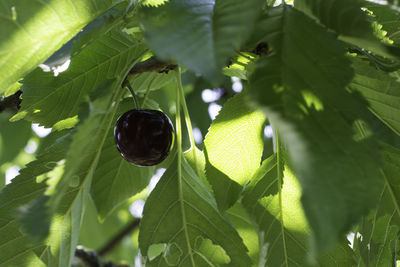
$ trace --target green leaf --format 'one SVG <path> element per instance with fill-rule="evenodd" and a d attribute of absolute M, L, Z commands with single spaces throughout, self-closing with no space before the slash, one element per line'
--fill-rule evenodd
<path fill-rule="evenodd" d="M 361 266 L 392 266 L 393 261 L 396 257 L 396 248 L 398 240 L 399 227 L 397 225 L 393 225 L 393 215 L 386 215 L 379 217 L 374 213 L 371 217 L 370 221 L 364 220 L 360 225 L 358 232 L 361 236 L 355 239 L 355 250 L 359 253 L 360 263 L 362 262 L 365 265 L 358 265 Z"/>
<path fill-rule="evenodd" d="M 265 29 L 266 38 L 277 51 L 275 55 L 261 59 L 257 68 L 250 80 L 250 89 L 254 101 L 261 106 L 287 146 L 294 172 L 299 179 L 303 190 L 302 201 L 306 215 L 313 232 L 313 251 L 320 252 L 330 249 L 350 228 L 355 223 L 372 208 L 376 205 L 382 183 L 382 177 L 379 171 L 379 155 L 374 148 L 374 142 L 367 139 L 353 140 L 354 133 L 351 125 L 356 119 L 366 117 L 368 113 L 366 105 L 359 99 L 345 90 L 346 85 L 350 82 L 352 72 L 344 50 L 331 34 L 327 33 L 324 29 L 298 11 L 288 6 L 272 9 L 269 15 L 270 27 Z"/>
<path fill-rule="evenodd" d="M 195 172 L 202 182 L 207 188 L 208 190 L 212 190 L 212 188 L 207 179 L 205 172 L 205 167 L 206 165 L 204 153 L 195 146 L 184 152 L 184 156 L 190 166 Z"/>
<path fill-rule="evenodd" d="M 87 46 L 93 42 L 97 40 L 103 35 L 112 30 L 117 28 L 122 29 L 121 25 L 124 17 L 123 13 L 117 9 L 119 5 L 117 5 L 92 21 L 86 26 L 82 30 L 66 43 L 46 60 L 43 64 L 49 67 L 51 70 L 62 65 L 74 55 L 74 56 L 83 50 Z M 127 3 L 122 3 L 119 8 Z"/>
<path fill-rule="evenodd" d="M 96 208 L 93 202 L 89 198 L 87 205 L 81 227 L 80 229 L 79 244 L 87 248 L 93 249 L 98 253 L 123 229 L 127 227 L 133 220 L 138 220 L 133 218 L 129 211 L 129 203 L 126 202 L 113 211 L 102 223 L 99 222 Z M 115 262 L 126 261 L 126 263 L 134 266 L 135 258 L 138 253 L 138 244 L 137 240 L 138 230 L 138 226 L 130 237 L 128 234 L 123 241 L 119 244 L 103 258 Z"/>
<path fill-rule="evenodd" d="M 382 5 L 370 2 L 366 2 L 362 5 L 369 10 L 373 12 L 373 15 L 379 24 L 383 27 L 382 29 L 388 34 L 385 36 L 394 41 L 394 44 L 398 46 L 400 45 L 400 36 L 398 30 L 400 27 L 399 10 L 394 9 L 387 5 Z"/>
<path fill-rule="evenodd" d="M 360 260 L 366 266 L 391 266 L 393 260 L 396 256 L 398 252 L 398 236 L 400 228 L 400 202 L 399 198 L 400 188 L 400 151 L 388 145 L 381 143 L 380 147 L 384 164 L 382 171 L 385 179 L 385 183 L 381 191 L 379 202 L 377 209 L 368 216 L 364 218 L 357 230 L 359 234 L 355 240 L 355 251 L 359 254 Z"/>
<path fill-rule="evenodd" d="M 47 241 L 52 248 L 51 252 L 47 249 L 42 256 L 47 258 L 48 264 L 56 266 L 70 264 L 76 246 L 78 242 L 79 232 L 81 222 L 90 190 L 91 182 L 106 138 L 118 106 L 117 104 L 125 92 L 125 89 L 121 87 L 122 82 L 129 70 L 139 59 L 139 54 L 138 58 L 129 65 L 116 77 L 111 85 L 105 84 L 109 86 L 106 95 L 99 98 L 91 104 L 91 115 L 78 127 L 76 132 L 73 136 L 73 140 L 69 151 L 67 155 L 64 172 L 60 180 L 54 187 L 52 191 L 49 204 L 51 212 L 56 214 L 51 221 L 50 233 L 58 233 L 50 235 Z M 38 227 L 47 227 L 43 224 Z M 63 235 L 59 235 L 60 231 Z"/>
<path fill-rule="evenodd" d="M 5 0 L 0 8 L 0 23 L 2 26 L 0 30 L 0 92 L 4 92 L 7 88 L 31 71 L 50 56 L 54 52 L 81 30 L 84 26 L 118 2 L 117 0 L 101 0 L 94 2 L 89 0 L 65 1 L 60 0 L 52 1 L 47 0 L 43 1 L 35 1 Z"/>
<path fill-rule="evenodd" d="M 372 21 L 362 9 L 361 1 L 355 0 L 297 0 L 295 5 L 298 9 L 315 18 L 321 23 L 329 28 L 335 30 L 340 35 L 339 38 L 356 46 L 370 50 L 378 54 L 389 57 L 395 57 L 400 52 L 397 48 L 388 46 L 381 43 L 375 35 L 371 26 L 371 21 Z"/>
<path fill-rule="evenodd" d="M 206 136 L 204 141 L 207 161 L 206 168 L 207 179 L 212 186 L 219 207 L 223 210 L 229 208 L 237 199 L 243 185 L 251 178 L 260 165 L 263 148 L 263 128 L 265 120 L 264 114 L 260 111 L 246 105 L 246 94 L 242 93 L 235 96 L 226 102 L 216 119 L 212 123 Z"/>
<path fill-rule="evenodd" d="M 221 69 L 228 61 L 230 56 L 234 54 L 235 49 L 239 49 L 248 36 L 262 7 L 261 1 L 255 0 L 244 1 L 236 0 L 210 0 L 198 2 L 194 1 L 172 0 L 157 8 L 143 8 L 141 18 L 141 22 L 145 33 L 145 37 L 149 46 L 159 58 L 166 60 L 174 60 L 179 62 L 189 69 L 195 72 L 203 75 L 209 79 L 214 81 L 218 79 L 220 75 Z"/>
<path fill-rule="evenodd" d="M 170 82 L 173 81 L 174 75 L 172 71 L 168 73 L 147 72 L 134 75 L 133 77 L 129 79 L 132 87 L 136 93 L 145 93 L 150 85 L 150 90 L 156 90 L 161 88 Z"/>
<path fill-rule="evenodd" d="M 0 115 L 0 130 L 1 128 L 0 137 L 0 165 L 6 162 L 13 160 L 18 154 L 26 145 L 33 132 L 31 128 L 31 123 L 23 121 L 17 122 L 9 122 L 9 118 L 11 117 L 11 114 L 7 112 L 2 112 Z"/>
<path fill-rule="evenodd" d="M 259 249 L 258 234 L 255 226 L 245 209 L 241 203 L 237 202 L 233 207 L 226 211 L 226 214 L 229 220 L 238 232 L 248 250 L 248 254 L 252 260 L 253 266 L 257 266 L 256 264 L 259 258 Z"/>
<path fill-rule="evenodd" d="M 51 210 L 59 216 L 52 217 L 52 224 L 50 232 L 61 232 L 65 234 L 63 238 L 58 235 L 51 235 L 49 239 L 50 246 L 53 247 L 50 263 L 56 266 L 63 264 L 68 265 L 71 261 L 76 246 L 78 241 L 80 225 L 90 189 L 91 182 L 109 129 L 118 105 L 115 105 L 123 95 L 126 89 L 120 87 L 123 78 L 115 79 L 115 81 L 109 91 L 110 93 L 104 97 L 97 100 L 93 105 L 94 109 L 91 115 L 77 128 L 77 132 L 73 136 L 73 140 L 69 151 L 67 155 L 64 173 L 57 185 L 50 199 Z"/>
<path fill-rule="evenodd" d="M 60 130 L 67 127 L 71 127 L 70 120 L 76 120 L 80 105 L 79 104 L 84 101 L 88 94 L 103 83 L 112 78 L 121 74 L 125 68 L 138 58 L 145 50 L 143 44 L 133 40 L 127 35 L 117 30 L 108 33 L 86 47 L 83 51 L 72 58 L 70 68 L 55 78 L 51 72 L 44 72 L 38 68 L 24 79 L 22 107 L 18 114 L 13 119 L 20 119 L 24 117 L 29 120 L 40 124 L 46 127 L 53 127 L 54 130 Z"/>
<path fill-rule="evenodd" d="M 44 193 L 47 187 L 46 182 L 37 178 L 50 172 L 56 166 L 56 162 L 62 160 L 66 154 L 69 142 L 68 138 L 64 138 L 44 152 L 44 153 L 38 156 L 36 160 L 28 164 L 26 168 L 22 169 L 17 177 L 13 179 L 11 184 L 7 185 L 4 189 L 0 191 L 0 237 L 1 235 L 0 244 L 1 248 L 0 255 L 0 266 L 8 267 L 13 266 L 44 266 L 43 262 L 39 259 L 40 253 L 35 254 L 38 250 L 41 251 L 47 246 L 42 242 L 32 242 L 31 237 L 24 232 L 21 232 L 21 227 L 15 215 L 18 208 L 29 203 Z M 36 224 L 35 220 L 27 222 L 34 228 Z"/>
<path fill-rule="evenodd" d="M 375 68 L 365 61 L 356 58 L 352 58 L 353 62 L 352 66 L 355 71 L 355 76 L 349 86 L 350 89 L 360 92 L 366 99 L 369 103 L 369 107 L 373 114 L 400 136 L 400 84 L 395 78 L 390 76 L 386 73 Z"/>
<path fill-rule="evenodd" d="M 156 264 L 160 266 L 168 266 L 168 262 L 173 259 L 173 263 L 185 266 L 192 266 L 191 257 L 197 266 L 206 266 L 207 261 L 213 259 L 199 249 L 199 240 L 211 240 L 212 244 L 206 244 L 220 247 L 230 259 L 229 266 L 250 266 L 250 260 L 246 254 L 246 249 L 240 237 L 229 223 L 218 211 L 216 204 L 211 195 L 185 160 L 182 160 L 182 191 L 179 193 L 178 176 L 176 160 L 167 170 L 146 202 L 140 227 L 139 242 L 142 255 L 147 256 L 150 246 L 154 244 L 167 244 L 164 254 L 149 262 L 149 266 Z"/>
<path fill-rule="evenodd" d="M 104 144 L 101 153 L 97 167 L 94 173 L 91 190 L 91 195 L 96 206 L 99 217 L 103 220 L 114 208 L 125 200 L 142 191 L 147 185 L 154 172 L 155 168 L 153 167 L 148 167 L 144 168 L 135 166 L 123 159 L 115 145 L 113 128 L 111 127 L 108 133 Z M 133 103 L 131 98 L 121 103 L 119 110 L 114 118 L 112 125 L 113 125 L 118 117 L 132 108 Z"/>
<path fill-rule="evenodd" d="M 243 202 L 245 208 L 258 226 L 259 233 L 260 253 L 260 257 L 259 266 L 314 266 L 308 261 L 307 256 L 310 252 L 309 241 L 310 231 L 300 200 L 302 192 L 298 181 L 287 165 L 283 165 L 285 161 L 283 155 L 273 155 L 264 161 L 257 173 L 247 187 L 244 193 Z M 350 247 L 344 245 L 336 247 L 334 251 L 318 258 L 316 263 L 320 266 L 352 266 L 353 262 Z M 279 159 L 281 163 L 279 168 L 277 163 Z"/>
<path fill-rule="evenodd" d="M 377 209 L 377 217 L 387 215 L 393 216 L 391 223 L 396 225 L 400 227 L 400 169 L 400 150 L 383 143 L 380 143 L 382 158 L 384 165 L 382 171 L 383 175 L 385 179 L 385 183 L 382 189 L 380 197 L 380 201 L 379 205 Z"/>

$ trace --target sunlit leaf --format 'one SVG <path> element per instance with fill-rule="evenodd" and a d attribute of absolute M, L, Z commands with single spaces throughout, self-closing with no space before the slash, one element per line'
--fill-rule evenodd
<path fill-rule="evenodd" d="M 120 1 L 114 0 L 101 0 L 97 1 L 83 0 L 70 1 L 56 0 L 34 1 L 26 0 L 22 1 L 18 0 L 5 0 L 0 7 L 0 23 L 2 26 L 0 29 L 0 92 L 5 91 L 8 87 L 38 66 L 66 42 L 70 39 L 92 20 Z"/>
<path fill-rule="evenodd" d="M 262 134 L 265 118 L 264 114 L 260 111 L 245 105 L 246 99 L 246 94 L 242 93 L 233 97 L 233 98 L 226 102 L 216 119 L 212 123 L 204 141 L 205 145 L 207 163 L 206 168 L 207 179 L 212 186 L 217 202 L 221 209 L 226 209 L 236 201 L 241 189 L 238 185 L 243 185 L 251 178 L 256 170 L 260 165 L 263 147 L 263 143 Z"/>
<path fill-rule="evenodd" d="M 255 176 L 245 190 L 243 201 L 245 207 L 251 217 L 258 226 L 260 247 L 260 255 L 259 266 L 315 266 L 306 258 L 311 252 L 309 238 L 311 233 L 300 201 L 301 195 L 301 190 L 299 182 L 288 167 L 284 163 L 283 155 L 273 155 L 265 160 Z M 351 251 L 349 247 L 344 244 L 336 247 L 331 253 L 323 255 L 316 260 L 320 266 L 350 266 L 353 262 Z M 277 159 L 281 161 L 280 165 L 277 164 Z"/>
<path fill-rule="evenodd" d="M 43 262 L 38 259 L 42 256 L 36 252 L 43 251 L 46 247 L 45 242 L 33 242 L 29 235 L 25 232 L 21 232 L 21 227 L 15 216 L 17 212 L 18 208 L 29 203 L 36 198 L 43 194 L 47 187 L 46 182 L 42 180 L 37 180 L 38 176 L 48 173 L 56 166 L 57 161 L 62 160 L 65 156 L 67 151 L 69 140 L 64 138 L 62 141 L 50 148 L 42 154 L 34 161 L 28 164 L 28 166 L 20 171 L 20 175 L 13 179 L 11 184 L 7 185 L 4 189 L 0 191 L 0 237 L 1 235 L 0 244 L 1 248 L 0 253 L 0 266 L 28 266 L 34 264 L 30 266 L 45 266 Z M 33 220 L 28 222 L 33 226 L 37 223 Z"/>
<path fill-rule="evenodd" d="M 250 260 L 246 254 L 246 250 L 239 236 L 234 229 L 224 217 L 220 215 L 215 202 L 210 194 L 187 162 L 182 160 L 182 183 L 180 188 L 178 181 L 177 167 L 169 167 L 149 197 L 146 203 L 140 228 L 139 239 L 140 248 L 143 255 L 147 257 L 150 246 L 154 244 L 167 244 L 164 254 L 149 262 L 149 266 L 168 266 L 168 262 L 188 266 L 202 266 L 209 260 L 215 264 L 220 261 L 215 261 L 208 255 L 199 250 L 199 240 L 211 240 L 213 246 L 220 246 L 229 258 L 229 266 L 249 266 Z M 172 166 L 176 166 L 175 160 Z"/>

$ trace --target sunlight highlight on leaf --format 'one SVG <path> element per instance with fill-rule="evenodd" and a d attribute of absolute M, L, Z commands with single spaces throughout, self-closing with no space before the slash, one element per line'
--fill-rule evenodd
<path fill-rule="evenodd" d="M 284 179 L 281 191 L 282 197 L 282 210 L 280 210 L 279 198 L 278 195 L 268 196 L 260 199 L 259 202 L 262 206 L 267 207 L 268 211 L 278 220 L 280 220 L 280 214 L 282 211 L 282 217 L 285 229 L 292 231 L 307 233 L 309 232 L 309 227 L 300 201 L 301 197 L 301 188 L 299 183 L 291 171 L 286 165 L 283 173 Z"/>
<path fill-rule="evenodd" d="M 177 168 L 168 168 L 154 189 L 146 202 L 143 214 L 143 218 L 140 225 L 139 240 L 140 248 L 143 255 L 148 255 L 148 251 L 151 245 L 161 243 L 170 245 L 174 244 L 173 256 L 176 255 L 178 248 L 182 251 L 178 264 L 188 266 L 192 266 L 191 262 L 189 258 L 191 254 L 195 263 L 201 266 L 213 258 L 204 258 L 196 253 L 195 248 L 199 248 L 198 241 L 200 237 L 203 239 L 210 239 L 214 245 L 221 246 L 230 258 L 229 265 L 238 267 L 249 266 L 250 260 L 246 253 L 246 249 L 241 239 L 234 229 L 224 217 L 219 212 L 215 202 L 210 193 L 202 183 L 188 163 L 182 157 L 182 200 L 180 198 L 177 175 Z M 149 266 L 166 266 L 167 262 L 164 254 L 147 263 Z M 179 202 L 183 201 L 184 216 Z M 212 257 L 212 255 L 201 254 L 204 256 Z M 227 258 L 218 256 L 218 259 L 225 259 Z M 185 233 L 184 228 L 186 228 L 187 237 Z M 188 252 L 189 247 L 193 250 Z M 177 163 L 175 159 L 173 166 Z M 190 246 L 186 242 L 190 241 Z M 186 217 L 182 220 L 182 216 Z"/>
<path fill-rule="evenodd" d="M 50 56 L 54 52 L 83 28 L 88 23 L 116 3 L 116 0 L 101 0 L 94 2 L 87 0 L 76 0 L 72 2 L 60 0 L 32 1 L 24 1 L 6 0 L 0 8 L 0 23 L 2 26 L 0 29 L 0 93 L 4 91 L 15 82 L 31 71 Z"/>
<path fill-rule="evenodd" d="M 205 138 L 205 146 L 208 152 L 208 159 L 211 164 L 220 171 L 236 182 L 242 185 L 249 180 L 259 166 L 262 150 L 263 143 L 262 138 L 262 129 L 265 119 L 264 114 L 259 110 L 252 108 L 246 107 L 245 102 L 245 94 L 238 94 L 226 103 L 218 116 L 213 122 Z M 208 178 L 212 181 L 212 176 Z"/>

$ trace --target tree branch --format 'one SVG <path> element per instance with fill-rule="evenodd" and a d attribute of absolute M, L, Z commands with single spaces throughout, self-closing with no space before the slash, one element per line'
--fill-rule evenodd
<path fill-rule="evenodd" d="M 108 241 L 99 251 L 99 256 L 103 256 L 112 251 L 126 235 L 130 234 L 133 231 L 139 226 L 140 220 L 136 219 L 127 225 L 119 232 Z"/>
<path fill-rule="evenodd" d="M 133 67 L 129 72 L 127 76 L 122 84 L 122 88 L 126 86 L 128 82 L 128 77 L 138 74 L 146 72 L 150 72 L 167 73 L 171 70 L 174 70 L 177 66 L 177 65 L 165 62 L 163 62 L 154 57 L 152 57 L 142 62 L 136 63 Z"/>
<path fill-rule="evenodd" d="M 14 94 L 7 97 L 0 97 L 0 112 L 2 112 L 7 109 L 9 109 L 16 112 L 20 107 L 21 100 L 20 97 L 22 93 L 20 90 L 15 93 Z"/>
<path fill-rule="evenodd" d="M 99 257 L 95 251 L 87 250 L 80 246 L 78 246 L 75 251 L 75 257 L 79 259 L 82 263 L 89 267 L 129 267 L 129 265 L 123 264 L 116 264 L 112 262 L 108 261 L 109 262 L 101 262 L 100 258 Z"/>
<path fill-rule="evenodd" d="M 100 262 L 96 252 L 83 249 L 83 247 L 78 246 L 75 251 L 75 257 L 79 258 L 86 266 L 91 267 L 100 267 Z"/>

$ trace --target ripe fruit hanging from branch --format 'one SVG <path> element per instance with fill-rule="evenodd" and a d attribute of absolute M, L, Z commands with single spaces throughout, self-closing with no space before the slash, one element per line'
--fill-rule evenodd
<path fill-rule="evenodd" d="M 164 113 L 157 110 L 139 109 L 132 109 L 120 116 L 116 123 L 114 130 L 114 137 L 117 148 L 124 159 L 138 166 L 150 166 L 155 165 L 163 161 L 168 156 L 173 140 L 173 126 L 169 118 Z"/>

